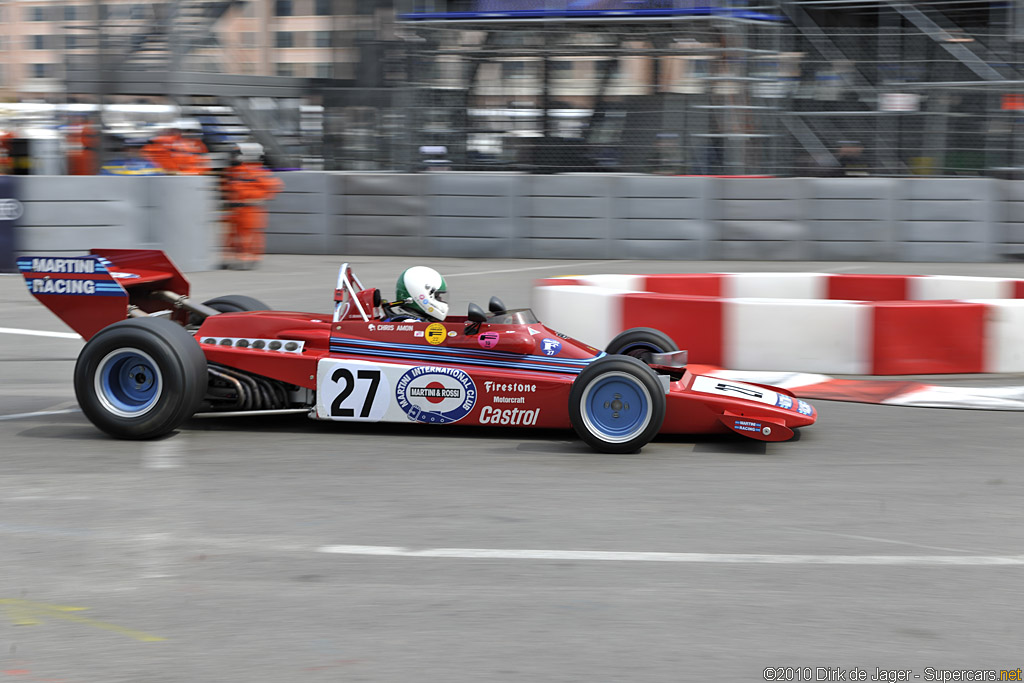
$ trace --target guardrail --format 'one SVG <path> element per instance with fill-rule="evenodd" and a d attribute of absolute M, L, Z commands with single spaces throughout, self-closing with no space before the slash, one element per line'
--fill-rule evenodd
<path fill-rule="evenodd" d="M 533 258 L 728 260 L 827 260 L 992 262 L 1024 253 L 1024 183 L 988 178 L 736 178 L 585 174 L 545 175 L 447 172 L 416 174 L 300 172 L 281 174 L 286 189 L 269 204 L 268 251 L 281 253 L 366 254 Z"/>

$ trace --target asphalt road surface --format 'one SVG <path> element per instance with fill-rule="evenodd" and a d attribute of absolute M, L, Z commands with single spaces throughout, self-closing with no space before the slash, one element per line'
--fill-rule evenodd
<path fill-rule="evenodd" d="M 912 672 L 899 680 L 952 680 L 954 670 L 1015 670 L 1024 665 L 1020 644 L 1024 623 L 1024 421 L 1019 413 L 902 408 L 816 401 L 820 420 L 793 442 L 766 445 L 731 436 L 659 440 L 633 455 L 595 455 L 569 432 L 322 424 L 299 417 L 194 419 L 169 438 L 147 443 L 116 441 L 99 434 L 76 409 L 71 380 L 80 340 L 0 333 L 0 681 L 67 683 L 245 682 L 744 681 L 780 680 L 857 680 L 897 680 L 895 670 Z M 1024 275 L 1024 265 L 594 262 L 421 259 L 447 275 L 456 311 L 496 293 L 512 306 L 526 302 L 534 277 L 572 273 L 754 270 Z M 329 311 L 338 262 L 335 258 L 275 256 L 260 271 L 193 274 L 195 297 L 247 293 L 281 309 Z M 69 331 L 27 294 L 19 276 L 0 276 L 0 328 Z M 358 257 L 353 263 L 364 282 L 389 288 L 407 260 Z"/>

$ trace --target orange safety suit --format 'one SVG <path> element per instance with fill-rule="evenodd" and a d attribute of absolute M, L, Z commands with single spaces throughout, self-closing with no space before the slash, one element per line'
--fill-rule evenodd
<path fill-rule="evenodd" d="M 178 173 L 178 154 L 177 150 L 181 136 L 174 133 L 154 137 L 142 150 L 143 157 L 170 174 Z"/>
<path fill-rule="evenodd" d="M 10 146 L 11 141 L 16 137 L 12 132 L 0 132 L 0 174 L 7 175 L 13 173 L 13 159 Z"/>
<path fill-rule="evenodd" d="M 68 150 L 68 171 L 70 175 L 94 175 L 98 172 L 96 156 L 99 141 L 96 132 L 90 124 L 83 124 L 71 128 L 67 136 Z"/>
<path fill-rule="evenodd" d="M 177 173 L 183 175 L 207 175 L 210 171 L 210 163 L 207 156 L 208 150 L 200 139 L 192 137 L 180 137 L 175 149 L 176 155 Z"/>
<path fill-rule="evenodd" d="M 265 249 L 266 210 L 262 204 L 283 189 L 283 183 L 260 164 L 245 162 L 228 167 L 224 173 L 224 192 L 229 208 L 227 217 L 228 229 L 226 244 L 229 258 L 236 257 L 245 265 L 253 265 L 261 259 Z"/>

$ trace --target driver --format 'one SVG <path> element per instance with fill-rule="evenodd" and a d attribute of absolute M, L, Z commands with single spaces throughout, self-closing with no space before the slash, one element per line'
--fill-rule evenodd
<path fill-rule="evenodd" d="M 439 272 L 431 268 L 423 266 L 416 266 L 405 270 L 399 277 L 396 286 L 396 301 L 383 304 L 384 314 L 384 321 L 438 322 L 445 320 L 448 310 L 446 282 Z"/>

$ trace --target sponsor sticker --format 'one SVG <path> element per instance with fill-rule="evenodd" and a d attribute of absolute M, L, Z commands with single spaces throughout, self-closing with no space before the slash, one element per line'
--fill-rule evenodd
<path fill-rule="evenodd" d="M 733 428 L 739 431 L 760 432 L 762 431 L 762 427 L 761 423 L 752 421 L 736 420 Z"/>
<path fill-rule="evenodd" d="M 429 344 L 436 345 L 442 344 L 447 334 L 447 330 L 444 325 L 437 323 L 432 323 L 427 326 L 425 337 Z"/>
<path fill-rule="evenodd" d="M 802 401 L 798 401 L 798 412 L 804 415 L 812 415 L 813 411 L 812 407 L 807 403 L 801 400 Z"/>
<path fill-rule="evenodd" d="M 562 350 L 562 343 L 556 339 L 546 338 L 541 341 L 541 349 L 545 356 L 555 356 Z"/>
<path fill-rule="evenodd" d="M 535 425 L 539 417 L 540 408 L 523 410 L 518 408 L 505 409 L 486 406 L 481 410 L 480 417 L 480 422 L 484 424 L 518 426 L 530 426 Z"/>
<path fill-rule="evenodd" d="M 408 416 L 410 420 L 426 423 L 443 424 L 456 422 L 467 416 L 473 409 L 476 403 L 477 393 L 476 387 L 471 377 L 464 371 L 454 368 L 424 366 L 412 368 L 403 374 L 396 385 L 395 394 L 398 405 Z"/>
<path fill-rule="evenodd" d="M 424 331 L 422 330 L 415 330 L 413 334 L 415 338 L 416 337 L 424 337 L 425 335 Z"/>
<path fill-rule="evenodd" d="M 500 338 L 500 334 L 496 332 L 484 332 L 478 336 L 478 344 L 485 349 L 493 349 L 498 343 Z"/>
<path fill-rule="evenodd" d="M 777 394 L 777 400 L 776 405 L 782 408 L 787 409 L 793 409 L 793 403 L 792 398 L 786 395 L 782 394 Z"/>

